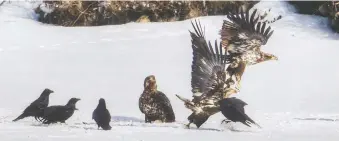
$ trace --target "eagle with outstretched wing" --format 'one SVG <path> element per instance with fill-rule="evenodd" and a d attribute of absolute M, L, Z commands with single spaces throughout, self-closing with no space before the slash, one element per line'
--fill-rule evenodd
<path fill-rule="evenodd" d="M 212 115 L 219 112 L 219 106 L 218 101 L 227 96 L 233 93 L 236 93 L 237 91 L 234 85 L 236 80 L 230 75 L 236 75 L 240 73 L 242 74 L 243 69 L 241 69 L 242 65 L 238 63 L 238 66 L 231 69 L 228 66 L 232 61 L 226 50 L 222 48 L 221 42 L 215 41 L 213 48 L 211 42 L 207 42 L 205 38 L 204 32 L 202 29 L 200 22 L 195 21 L 195 25 L 192 21 L 192 23 L 195 33 L 190 31 L 192 47 L 193 51 L 193 56 L 191 77 L 191 84 L 193 96 L 193 100 L 188 100 L 178 95 L 176 96 L 184 102 L 186 107 L 194 112 L 188 117 L 189 122 L 187 126 L 188 128 L 191 123 L 194 123 L 198 128 Z"/>
<path fill-rule="evenodd" d="M 256 16 L 257 10 L 256 8 L 250 15 L 249 9 L 244 12 L 241 8 L 240 13 L 236 10 L 229 10 L 227 13 L 227 18 L 230 20 L 224 20 L 223 23 L 222 28 L 219 33 L 221 35 L 222 45 L 228 52 L 233 59 L 238 61 L 243 61 L 247 65 L 253 65 L 262 62 L 270 60 L 278 60 L 278 58 L 272 54 L 266 53 L 261 51 L 261 46 L 266 44 L 269 39 L 272 35 L 273 31 L 269 25 L 266 29 L 266 22 L 259 22 L 259 16 Z"/>
<path fill-rule="evenodd" d="M 221 35 L 222 45 L 227 51 L 231 59 L 232 60 L 230 64 L 229 69 L 236 69 L 240 68 L 244 70 L 241 71 L 244 72 L 246 66 L 258 64 L 258 63 L 270 60 L 279 60 L 275 55 L 267 53 L 261 51 L 261 46 L 265 45 L 274 32 L 269 25 L 266 29 L 266 22 L 259 22 L 259 16 L 256 17 L 257 9 L 254 10 L 251 15 L 249 9 L 244 12 L 241 8 L 240 11 L 234 10 L 229 10 L 226 15 L 229 20 L 224 20 L 223 23 L 222 28 L 219 33 Z M 229 77 L 235 77 L 234 80 L 237 80 L 236 85 L 240 89 L 240 84 L 242 73 L 238 73 L 237 75 L 232 75 Z"/>

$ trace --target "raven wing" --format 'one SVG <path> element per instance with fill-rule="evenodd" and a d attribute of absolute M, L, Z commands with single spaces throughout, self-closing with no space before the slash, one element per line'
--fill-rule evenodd
<path fill-rule="evenodd" d="M 191 23 L 196 33 L 189 31 L 191 36 L 191 40 L 193 52 L 193 59 L 191 67 L 192 70 L 191 75 L 191 85 L 194 96 L 198 96 L 202 94 L 206 94 L 207 93 L 215 88 L 218 82 L 217 77 L 217 72 L 225 72 L 225 66 L 229 63 L 226 49 L 224 52 L 220 42 L 219 47 L 217 41 L 215 42 L 214 50 L 210 42 L 207 43 L 203 30 L 199 21 L 195 21 L 195 24 Z"/>
<path fill-rule="evenodd" d="M 245 113 L 244 106 L 249 105 L 240 99 L 238 99 L 234 97 L 231 98 L 226 98 L 219 101 L 220 107 L 221 108 L 233 108 L 241 112 L 241 113 Z"/>
<path fill-rule="evenodd" d="M 92 114 L 92 119 L 96 120 L 97 118 L 97 109 L 95 109 Z"/>
<path fill-rule="evenodd" d="M 239 110 L 243 113 L 245 113 L 244 108 L 247 104 L 248 105 L 247 103 L 240 99 L 233 97 L 231 98 L 229 98 L 229 100 L 232 104 L 233 107 Z"/>
<path fill-rule="evenodd" d="M 265 45 L 273 33 L 270 26 L 266 30 L 266 23 L 258 22 L 260 16 L 255 16 L 257 9 L 254 10 L 250 16 L 249 8 L 245 13 L 241 8 L 240 12 L 236 11 L 228 11 L 226 15 L 230 21 L 224 20 L 222 28 L 219 32 L 221 36 L 222 44 L 224 48 L 225 46 L 230 53 L 234 53 L 241 54 L 247 51 L 256 50 L 260 50 L 261 45 Z"/>

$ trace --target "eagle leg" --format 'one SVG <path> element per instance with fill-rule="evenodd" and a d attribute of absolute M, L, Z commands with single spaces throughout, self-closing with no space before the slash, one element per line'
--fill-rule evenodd
<path fill-rule="evenodd" d="M 191 121 L 187 124 L 185 124 L 186 128 L 190 129 L 190 125 L 192 122 Z"/>
<path fill-rule="evenodd" d="M 151 123 L 151 122 L 148 117 L 148 116 L 145 115 L 145 123 Z"/>

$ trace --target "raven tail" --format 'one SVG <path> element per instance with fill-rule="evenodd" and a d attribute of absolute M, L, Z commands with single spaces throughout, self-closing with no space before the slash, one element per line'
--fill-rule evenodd
<path fill-rule="evenodd" d="M 12 121 L 15 122 L 24 118 L 29 117 L 24 113 L 23 113 L 15 119 Z"/>
<path fill-rule="evenodd" d="M 104 126 L 102 126 L 103 131 L 104 130 L 111 130 L 112 127 L 108 124 Z"/>

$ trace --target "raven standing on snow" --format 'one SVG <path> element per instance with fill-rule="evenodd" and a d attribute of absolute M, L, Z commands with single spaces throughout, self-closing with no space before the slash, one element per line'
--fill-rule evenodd
<path fill-rule="evenodd" d="M 75 105 L 80 99 L 76 98 L 71 98 L 65 106 L 60 105 L 50 106 L 44 109 L 43 116 L 40 118 L 38 119 L 44 124 L 56 123 L 58 122 L 65 123 L 66 120 L 70 118 L 73 114 L 75 110 L 78 110 Z"/>
<path fill-rule="evenodd" d="M 175 115 L 172 108 L 170 101 L 165 94 L 160 91 L 157 90 L 157 86 L 155 76 L 153 75 L 149 75 L 151 76 L 146 77 L 144 81 L 144 90 L 139 99 L 139 108 L 142 113 L 145 114 L 145 121 L 146 123 L 150 123 L 153 121 L 159 121 L 168 123 L 171 122 L 175 122 Z"/>
<path fill-rule="evenodd" d="M 99 101 L 99 103 L 97 107 L 93 112 L 92 117 L 92 119 L 94 119 L 98 126 L 98 130 L 100 127 L 104 130 L 110 130 L 111 128 L 111 126 L 109 124 L 111 120 L 111 116 L 109 112 L 106 108 L 106 104 L 104 99 L 102 98 L 100 98 Z"/>
<path fill-rule="evenodd" d="M 241 100 L 234 97 L 230 98 L 225 98 L 219 101 L 220 107 L 220 109 L 221 113 L 228 119 L 226 119 L 221 122 L 225 122 L 228 123 L 232 121 L 233 122 L 240 122 L 249 127 L 251 127 L 250 124 L 254 124 L 261 128 L 256 122 L 252 120 L 249 116 L 245 114 L 244 106 L 248 105 L 248 104 Z"/>
<path fill-rule="evenodd" d="M 42 93 L 38 99 L 37 99 L 33 102 L 24 110 L 22 114 L 12 121 L 14 122 L 22 119 L 27 117 L 34 116 L 36 120 L 39 116 L 39 112 L 40 113 L 48 106 L 49 102 L 49 95 L 55 91 L 49 90 L 51 89 L 46 88 Z"/>

